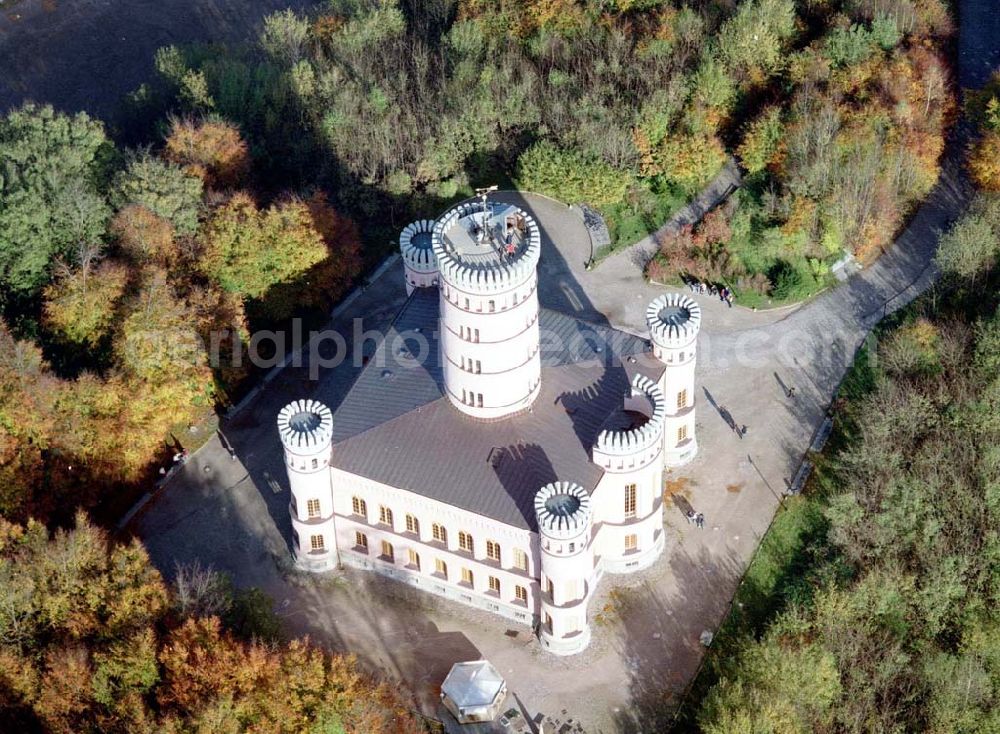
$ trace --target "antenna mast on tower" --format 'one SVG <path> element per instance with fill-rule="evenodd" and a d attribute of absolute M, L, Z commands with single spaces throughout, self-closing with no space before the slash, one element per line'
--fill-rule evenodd
<path fill-rule="evenodd" d="M 480 229 L 478 243 L 482 245 L 486 243 L 488 235 L 488 195 L 498 190 L 498 185 L 493 185 L 476 189 L 476 195 L 481 199 L 482 205 L 482 221 Z"/>

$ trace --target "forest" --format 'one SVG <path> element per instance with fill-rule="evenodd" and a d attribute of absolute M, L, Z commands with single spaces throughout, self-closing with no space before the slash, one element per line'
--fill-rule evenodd
<path fill-rule="evenodd" d="M 951 74 L 946 58 L 954 29 L 944 0 L 760 0 L 678 3 L 661 0 L 337 0 L 308 18 L 288 12 L 268 17 L 258 47 L 163 48 L 156 57 L 159 79 L 135 92 L 131 108 L 145 130 L 166 113 L 216 115 L 238 124 L 248 138 L 268 181 L 286 186 L 319 183 L 335 194 L 337 205 L 360 223 L 374 256 L 412 216 L 434 216 L 447 202 L 470 195 L 474 186 L 497 182 L 592 206 L 604 214 L 615 246 L 629 245 L 659 227 L 734 155 L 745 173 L 745 184 L 725 214 L 725 229 L 708 238 L 668 242 L 648 273 L 655 280 L 675 281 L 680 274 L 726 283 L 748 302 L 802 299 L 828 282 L 830 265 L 846 253 L 865 263 L 877 257 L 936 179 L 946 130 L 953 117 Z"/>
<path fill-rule="evenodd" d="M 1000 730 L 1000 423 L 1000 195 L 985 187 L 942 240 L 937 259 L 944 276 L 940 285 L 882 325 L 844 381 L 834 406 L 835 431 L 805 494 L 786 500 L 755 558 L 681 716 L 681 729 L 709 732 L 842 732 L 907 731 L 980 734 Z M 971 95 L 969 117 L 979 120 L 981 132 L 969 148 L 969 170 L 984 184 L 979 166 L 995 142 L 994 111 L 1000 80 L 998 73 L 984 91 Z"/>
<path fill-rule="evenodd" d="M 139 734 L 197 732 L 207 734 L 328 732 L 332 734 L 413 733 L 424 731 L 422 723 L 412 718 L 396 690 L 365 677 L 350 657 L 331 656 L 305 640 L 282 641 L 278 621 L 258 591 L 234 591 L 226 578 L 200 567 L 180 568 L 173 586 L 168 588 L 139 542 L 113 543 L 80 512 L 71 528 L 50 534 L 43 524 L 13 525 L 0 517 L 0 728 L 3 732 L 77 734 L 84 732 Z"/>

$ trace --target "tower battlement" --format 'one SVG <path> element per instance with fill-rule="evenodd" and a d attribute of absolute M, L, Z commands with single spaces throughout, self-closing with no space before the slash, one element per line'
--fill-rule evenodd
<path fill-rule="evenodd" d="M 406 226 L 400 234 L 399 241 L 401 255 L 407 268 L 423 273 L 436 273 L 438 269 L 437 259 L 434 254 L 432 244 L 434 220 L 418 220 Z"/>
<path fill-rule="evenodd" d="M 277 424 L 283 445 L 291 453 L 317 453 L 329 447 L 332 441 L 333 429 L 332 413 L 326 405 L 311 399 L 302 399 L 291 402 L 280 411 L 277 420 Z"/>
<path fill-rule="evenodd" d="M 661 388 L 652 380 L 640 374 L 635 374 L 629 394 L 625 398 L 625 408 L 643 414 L 647 420 L 640 425 L 627 429 L 604 429 L 598 434 L 594 447 L 595 453 L 613 456 L 628 456 L 640 454 L 657 445 L 662 439 L 666 407 L 664 396 Z"/>
<path fill-rule="evenodd" d="M 588 531 L 591 518 L 591 502 L 589 494 L 578 484 L 566 481 L 559 481 L 544 485 L 535 496 L 534 506 L 540 533 L 546 537 L 557 538 L 574 538 Z"/>
<path fill-rule="evenodd" d="M 534 276 L 540 255 L 540 231 L 534 219 L 518 207 L 499 203 L 488 203 L 485 214 L 480 203 L 467 202 L 458 205 L 444 214 L 434 225 L 432 235 L 432 247 L 442 279 L 455 287 L 467 292 L 477 294 L 501 293 L 516 287 Z"/>
<path fill-rule="evenodd" d="M 653 344 L 663 349 L 674 349 L 687 346 L 697 338 L 701 323 L 701 309 L 695 300 L 683 294 L 671 293 L 658 296 L 647 306 L 646 319 Z"/>

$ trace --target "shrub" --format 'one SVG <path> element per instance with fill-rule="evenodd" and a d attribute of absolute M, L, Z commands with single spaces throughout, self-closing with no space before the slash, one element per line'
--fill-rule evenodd
<path fill-rule="evenodd" d="M 619 170 L 600 160 L 572 150 L 560 149 L 550 142 L 542 141 L 531 146 L 518 158 L 515 177 L 515 182 L 520 189 L 544 194 L 568 203 L 587 203 L 599 209 L 624 201 L 634 183 L 633 175 Z"/>

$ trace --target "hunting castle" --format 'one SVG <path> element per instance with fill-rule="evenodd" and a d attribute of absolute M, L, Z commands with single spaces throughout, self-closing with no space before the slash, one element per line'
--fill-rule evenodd
<path fill-rule="evenodd" d="M 291 402 L 277 417 L 291 491 L 290 512 L 296 561 L 300 567 L 321 572 L 344 564 L 387 575 L 424 591 L 478 607 L 537 630 L 542 646 L 556 654 L 577 654 L 590 642 L 588 606 L 603 575 L 631 573 L 650 566 L 664 550 L 663 470 L 687 463 L 696 453 L 694 387 L 700 308 L 690 297 L 673 294 L 659 296 L 647 308 L 648 339 L 577 319 L 573 315 L 539 306 L 537 265 L 543 250 L 539 227 L 528 213 L 510 204 L 461 203 L 435 221 L 417 221 L 404 229 L 399 239 L 409 298 L 334 410 L 314 398 Z"/>

